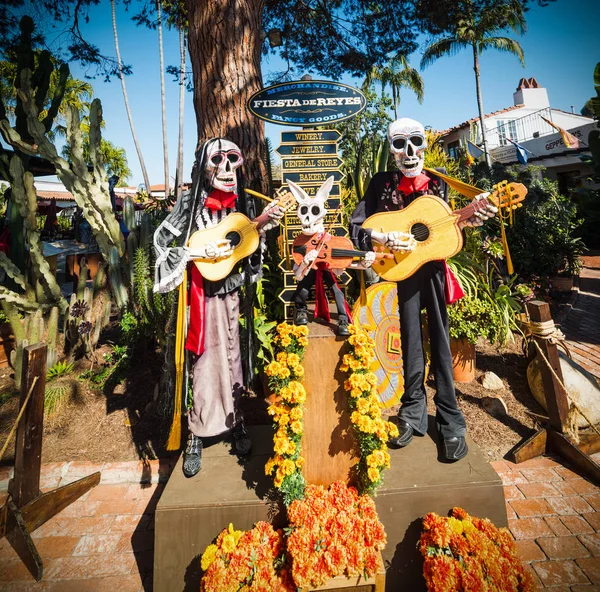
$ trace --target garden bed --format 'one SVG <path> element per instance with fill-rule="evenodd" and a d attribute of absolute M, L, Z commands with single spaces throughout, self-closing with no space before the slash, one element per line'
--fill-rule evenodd
<path fill-rule="evenodd" d="M 163 446 L 170 423 L 157 412 L 154 402 L 154 392 L 161 372 L 162 360 L 157 354 L 146 352 L 130 366 L 126 380 L 113 387 L 102 387 L 77 377 L 89 369 L 90 361 L 82 360 L 71 372 L 78 385 L 77 401 L 64 409 L 52 420 L 45 424 L 43 455 L 43 463 L 80 460 L 95 462 L 136 460 L 140 458 L 164 458 L 167 454 Z M 535 418 L 526 411 L 545 414 L 529 393 L 526 378 L 526 362 L 519 343 L 513 344 L 501 352 L 482 341 L 477 347 L 477 378 L 485 371 L 493 371 L 504 381 L 504 390 L 491 391 L 484 389 L 478 380 L 468 384 L 457 384 L 457 396 L 466 417 L 469 434 L 491 460 L 501 459 L 512 447 L 533 431 Z M 9 393 L 14 393 L 10 367 L 0 370 L 0 443 L 4 442 L 18 412 L 18 397 Z M 251 396 L 244 398 L 243 404 L 246 421 L 250 426 L 268 423 L 265 401 L 261 397 Z M 502 396 L 510 414 L 503 418 L 492 417 L 482 406 L 482 399 L 491 396 Z M 427 385 L 430 414 L 435 412 L 433 404 L 434 384 L 430 378 Z M 12 443 L 1 464 L 13 464 Z M 98 351 L 98 360 L 110 349 L 105 344 Z M 387 411 L 393 415 L 395 409 Z"/>

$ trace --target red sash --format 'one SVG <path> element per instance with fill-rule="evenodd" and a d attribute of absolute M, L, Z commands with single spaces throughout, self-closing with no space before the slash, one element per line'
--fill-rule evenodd
<path fill-rule="evenodd" d="M 458 281 L 450 268 L 444 260 L 445 274 L 445 292 L 446 304 L 452 304 L 461 298 L 465 296 L 464 292 Z"/>
<path fill-rule="evenodd" d="M 191 264 L 191 286 L 189 295 L 190 317 L 186 343 L 185 348 L 197 355 L 201 355 L 204 351 L 205 321 L 205 296 L 202 276 L 196 265 Z"/>
<path fill-rule="evenodd" d="M 416 192 L 424 191 L 428 186 L 431 180 L 428 176 L 424 174 L 420 174 L 420 175 L 413 177 L 402 176 L 397 188 L 400 191 L 406 196 L 408 196 Z"/>

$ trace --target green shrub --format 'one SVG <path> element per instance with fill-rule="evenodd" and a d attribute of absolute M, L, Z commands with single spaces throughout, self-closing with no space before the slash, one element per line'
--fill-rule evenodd
<path fill-rule="evenodd" d="M 487 299 L 480 299 L 476 297 L 470 297 L 466 296 L 452 305 L 448 307 L 449 327 L 451 337 L 457 339 L 465 339 L 475 345 L 480 337 L 487 338 L 491 343 L 496 343 L 499 338 L 499 327 L 502 321 L 498 312 L 492 302 Z"/>

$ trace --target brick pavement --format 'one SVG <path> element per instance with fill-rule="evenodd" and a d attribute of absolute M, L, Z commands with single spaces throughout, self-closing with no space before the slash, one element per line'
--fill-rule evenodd
<path fill-rule="evenodd" d="M 590 255 L 583 258 L 584 263 L 579 282 L 579 294 L 576 301 L 561 328 L 567 339 L 567 344 L 574 360 L 600 379 L 600 255 Z"/>

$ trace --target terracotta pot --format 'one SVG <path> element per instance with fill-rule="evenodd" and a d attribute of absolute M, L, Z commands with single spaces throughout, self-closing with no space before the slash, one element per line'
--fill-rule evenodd
<path fill-rule="evenodd" d="M 573 284 L 574 280 L 573 276 L 559 276 L 550 278 L 552 285 L 553 289 L 559 292 L 570 292 L 573 288 Z"/>
<path fill-rule="evenodd" d="M 450 347 L 453 359 L 453 374 L 455 382 L 464 383 L 472 382 L 475 378 L 475 345 L 470 343 L 465 339 L 457 339 L 451 338 L 450 343 Z"/>

